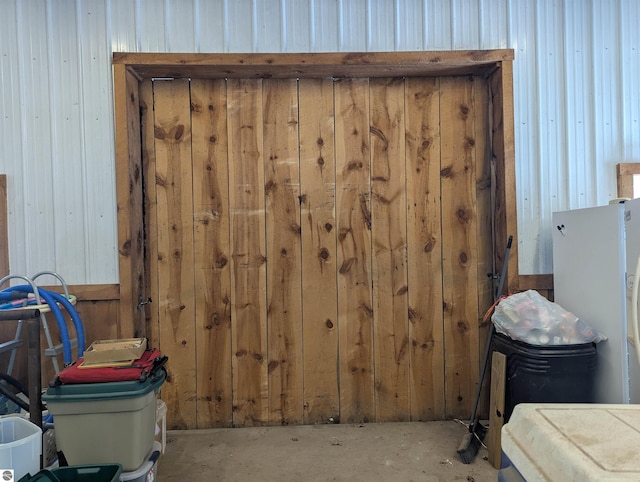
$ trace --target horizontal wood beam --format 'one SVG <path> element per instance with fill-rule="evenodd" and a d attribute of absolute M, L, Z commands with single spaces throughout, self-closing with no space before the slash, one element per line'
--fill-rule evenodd
<path fill-rule="evenodd" d="M 491 50 L 392 52 L 329 53 L 241 54 L 180 54 L 132 53 L 114 52 L 113 63 L 127 66 L 139 79 L 152 78 L 238 78 L 353 77 L 422 76 L 486 75 L 495 70 L 500 62 L 513 60 L 514 56 L 512 49 Z"/>
<path fill-rule="evenodd" d="M 520 275 L 518 279 L 518 289 L 521 291 L 525 291 L 530 289 L 535 290 L 554 290 L 553 274 L 536 274 L 534 275 Z"/>
<path fill-rule="evenodd" d="M 76 296 L 79 301 L 97 301 L 120 300 L 120 288 L 118 284 L 93 284 L 91 285 L 68 285 L 68 290 L 69 294 Z M 59 284 L 55 286 L 42 286 L 44 289 L 62 293 L 62 288 Z"/>

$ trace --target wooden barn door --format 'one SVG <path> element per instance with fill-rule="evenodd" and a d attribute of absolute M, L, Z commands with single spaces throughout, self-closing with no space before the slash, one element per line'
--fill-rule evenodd
<path fill-rule="evenodd" d="M 491 237 L 489 211 L 488 88 L 485 80 L 473 77 L 442 78 L 157 80 L 141 83 L 147 272 L 153 300 L 148 313 L 148 332 L 153 343 L 169 356 L 169 378 L 161 393 L 169 408 L 168 423 L 173 428 L 345 422 L 426 420 L 470 416 L 478 376 L 480 315 L 490 303 Z"/>

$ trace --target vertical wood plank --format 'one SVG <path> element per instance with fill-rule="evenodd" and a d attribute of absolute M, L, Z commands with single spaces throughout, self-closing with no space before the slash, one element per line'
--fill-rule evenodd
<path fill-rule="evenodd" d="M 441 176 L 443 267 L 445 377 L 446 413 L 448 417 L 464 418 L 469 416 L 472 410 L 479 372 L 478 309 L 477 280 L 477 232 L 475 156 L 474 103 L 474 78 L 456 77 L 441 80 L 441 106 L 440 110 L 441 134 Z"/>
<path fill-rule="evenodd" d="M 157 207 L 158 271 L 159 305 L 161 322 L 160 331 L 160 348 L 171 360 L 168 369 L 169 378 L 162 388 L 162 396 L 168 406 L 167 426 L 176 429 L 196 428 L 196 359 L 194 278 L 193 225 L 193 206 L 189 80 L 154 81 L 154 87 Z"/>
<path fill-rule="evenodd" d="M 232 255 L 231 277 L 232 295 L 232 323 L 233 411 L 234 426 L 251 426 L 267 423 L 268 417 L 267 353 L 266 268 L 264 178 L 261 80 L 229 79 L 228 84 L 228 103 L 227 112 L 230 177 L 229 185 L 231 249 Z"/>
<path fill-rule="evenodd" d="M 506 356 L 502 353 L 498 352 L 493 352 L 492 357 L 492 364 L 490 388 L 489 432 L 487 436 L 488 459 L 494 468 L 499 469 L 501 465 L 501 430 L 504 423 L 505 401 L 505 391 L 507 360 Z"/>
<path fill-rule="evenodd" d="M 408 303 L 410 339 L 410 414 L 411 420 L 434 420 L 443 419 L 445 415 L 444 375 L 442 263 L 440 181 L 440 130 L 439 117 L 440 103 L 439 82 L 437 78 L 407 78 L 405 95 L 406 115 L 407 197 L 408 277 Z"/>
<path fill-rule="evenodd" d="M 339 420 L 339 376 L 337 364 L 338 352 L 336 257 L 335 175 L 334 124 L 334 104 L 333 83 L 332 79 L 300 79 L 299 84 L 300 177 L 301 205 L 303 322 L 304 398 L 304 424 L 312 424 Z"/>
<path fill-rule="evenodd" d="M 119 300 L 83 300 L 77 302 L 76 309 L 85 329 L 85 337 L 88 346 L 96 340 L 117 339 Z"/>
<path fill-rule="evenodd" d="M 115 122 L 116 136 L 116 178 L 118 221 L 119 274 L 121 290 L 119 338 L 145 336 L 145 328 L 144 311 L 138 309 L 138 302 L 145 297 L 144 276 L 142 190 L 142 173 L 140 139 L 140 113 L 138 79 L 121 64 L 114 64 L 114 74 Z"/>
<path fill-rule="evenodd" d="M 153 89 L 153 80 L 147 79 L 140 83 L 141 140 L 143 177 L 145 246 L 144 266 L 146 295 L 152 301 L 144 306 L 146 333 L 151 347 L 159 347 L 159 310 L 158 271 L 157 218 L 156 177 L 156 168 L 154 122 Z"/>
<path fill-rule="evenodd" d="M 493 303 L 493 279 L 488 275 L 494 272 L 493 263 L 493 247 L 492 198 L 493 194 L 492 177 L 492 159 L 490 147 L 489 100 L 489 87 L 487 81 L 476 76 L 474 94 L 474 113 L 476 166 L 475 171 L 476 178 L 477 242 L 478 249 L 477 268 L 478 315 L 479 337 L 479 353 L 484 355 L 490 320 L 483 323 L 483 318 L 486 311 Z M 480 414 L 487 414 L 489 397 L 488 382 L 486 375 L 479 408 Z M 484 360 L 480 356 L 480 364 Z"/>
<path fill-rule="evenodd" d="M 303 418 L 302 321 L 300 207 L 298 119 L 298 96 L 296 79 L 263 80 L 263 95 L 265 182 L 267 258 L 267 299 L 269 411 L 269 422 L 285 425 L 301 423 Z"/>
<path fill-rule="evenodd" d="M 514 238 L 508 263 L 507 279 L 504 284 L 504 293 L 513 293 L 519 291 L 518 280 L 518 249 L 516 195 L 514 131 L 513 108 L 513 66 L 511 61 L 501 61 L 501 67 L 494 72 L 489 80 L 491 100 L 492 118 L 492 149 L 496 167 L 495 234 L 496 270 L 500 273 L 506 250 L 506 241 L 511 234 Z"/>
<path fill-rule="evenodd" d="M 225 80 L 191 80 L 191 100 L 194 218 L 194 261 L 196 296 L 195 305 L 197 368 L 197 428 L 224 427 L 232 425 L 231 330 L 231 300 L 229 218 L 229 174 L 227 154 L 227 101 Z"/>
<path fill-rule="evenodd" d="M 369 112 L 368 79 L 345 79 L 335 83 L 336 132 L 341 134 L 336 137 L 336 181 L 338 248 L 338 309 L 341 423 L 375 420 L 373 385 L 373 310 L 371 280 L 371 226 L 370 191 Z"/>
<path fill-rule="evenodd" d="M 395 421 L 406 420 L 409 410 L 409 342 L 407 292 L 407 221 L 405 179 L 405 143 L 404 80 L 400 78 L 370 80 L 371 190 L 373 317 L 374 321 L 375 405 L 376 421 Z"/>

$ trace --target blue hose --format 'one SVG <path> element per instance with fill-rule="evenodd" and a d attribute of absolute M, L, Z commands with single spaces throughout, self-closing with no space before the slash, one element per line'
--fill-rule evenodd
<path fill-rule="evenodd" d="M 66 297 L 58 293 L 51 291 L 47 292 L 66 309 L 72 320 L 76 331 L 77 339 L 77 357 L 79 358 L 83 356 L 85 348 L 85 336 L 82 322 L 75 308 Z M 41 293 L 43 288 L 38 288 Z"/>
<path fill-rule="evenodd" d="M 61 311 L 56 302 L 56 299 L 51 294 L 50 292 L 37 287 L 40 296 L 49 306 L 56 319 L 60 333 L 61 340 L 63 345 L 63 361 L 66 366 L 73 362 L 69 335 L 65 321 Z M 33 288 L 29 285 L 22 285 L 20 286 L 13 286 L 5 289 L 4 291 L 10 292 L 15 291 L 20 291 L 29 293 L 33 293 Z"/>
<path fill-rule="evenodd" d="M 26 298 L 27 293 L 14 292 L 12 293 L 1 291 L 0 294 L 0 301 L 11 301 Z"/>

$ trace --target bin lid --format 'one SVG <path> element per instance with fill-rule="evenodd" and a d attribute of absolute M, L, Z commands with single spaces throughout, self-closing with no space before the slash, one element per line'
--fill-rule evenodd
<path fill-rule="evenodd" d="M 570 404 L 519 404 L 515 408 L 509 422 L 503 426 L 501 436 L 502 451 L 526 480 L 573 480 L 588 481 L 615 480 L 640 481 L 640 460 L 637 456 L 637 449 L 640 445 L 640 405 Z"/>
<path fill-rule="evenodd" d="M 69 402 L 92 400 L 111 400 L 141 397 L 152 391 L 159 389 L 166 379 L 167 374 L 165 369 L 161 368 L 143 382 L 138 381 L 110 382 L 75 384 L 51 386 L 47 388 L 46 392 L 42 397 L 42 401 Z"/>

